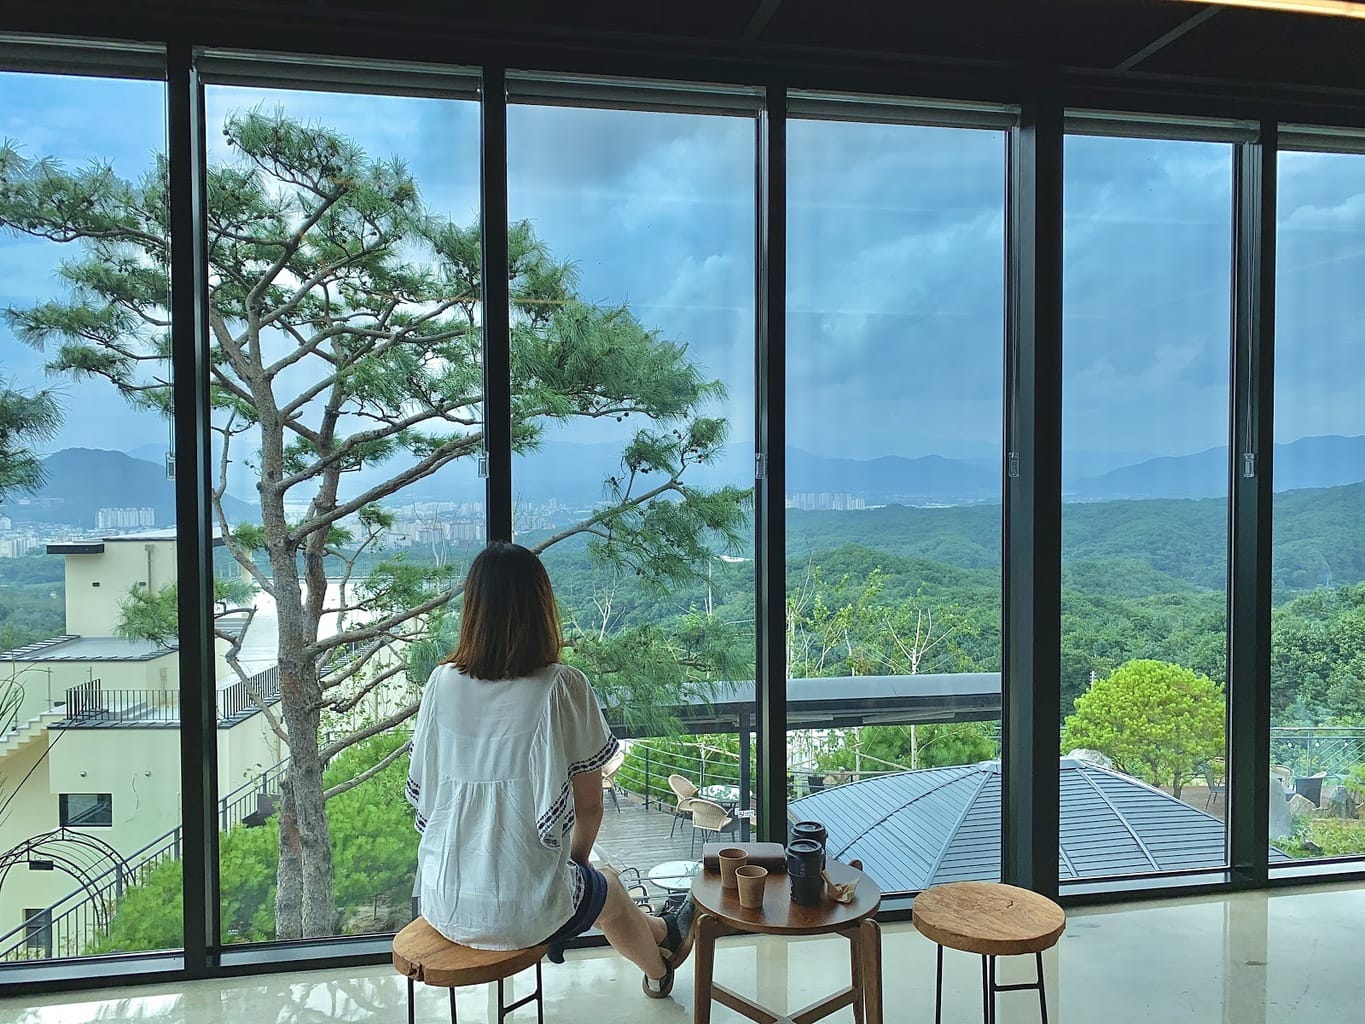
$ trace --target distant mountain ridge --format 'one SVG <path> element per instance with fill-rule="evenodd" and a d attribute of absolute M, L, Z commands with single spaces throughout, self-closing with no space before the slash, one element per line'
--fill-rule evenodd
<path fill-rule="evenodd" d="M 73 448 L 59 451 L 42 460 L 46 481 L 43 487 L 25 500 L 13 496 L 2 511 L 16 521 L 68 524 L 86 529 L 97 529 L 99 508 L 153 508 L 157 527 L 169 526 L 176 521 L 174 482 L 167 477 L 164 465 L 132 457 L 122 452 L 99 449 Z M 228 495 L 223 503 L 230 519 L 257 519 L 255 507 Z"/>
<path fill-rule="evenodd" d="M 1196 498 L 1224 496 L 1228 491 L 1228 449 L 1223 446 L 1184 456 L 1154 458 L 1064 486 L 1065 495 L 1090 500 L 1133 498 Z M 1277 492 L 1310 488 L 1335 487 L 1365 481 L 1365 437 L 1329 435 L 1303 438 L 1274 446 L 1272 469 L 1274 488 Z"/>
<path fill-rule="evenodd" d="M 850 493 L 872 504 L 914 505 L 999 503 L 1001 490 L 1000 470 L 985 459 L 954 459 L 935 455 L 862 459 L 820 456 L 795 447 L 787 449 L 786 493 Z M 3 511 L 17 520 L 71 524 L 94 529 L 100 507 L 153 507 L 158 526 L 174 522 L 174 486 L 161 463 L 118 451 L 76 448 L 59 451 L 44 460 L 48 483 L 26 503 L 13 497 Z M 1063 495 L 1069 501 L 1215 498 L 1227 495 L 1227 449 L 1222 446 L 1187 455 L 1153 457 L 1088 477 L 1068 472 Z M 620 471 L 621 444 L 547 441 L 539 450 L 513 459 L 513 495 L 518 502 L 587 506 L 606 499 L 603 482 Z M 1365 437 L 1331 436 L 1307 437 L 1275 446 L 1273 472 L 1276 492 L 1335 487 L 1365 481 Z M 471 464 L 458 463 L 399 493 L 390 502 L 435 500 L 476 501 L 483 498 L 484 485 Z M 750 486 L 753 472 L 752 452 L 731 443 L 712 465 L 689 467 L 685 478 L 695 486 Z M 346 484 L 352 489 L 373 486 L 403 468 L 397 463 L 367 468 Z M 258 507 L 230 496 L 224 501 L 231 520 L 257 519 Z M 251 479 L 245 467 L 230 479 L 239 492 Z M 1073 470 L 1087 462 L 1079 456 L 1063 456 Z M 144 446 L 135 452 L 153 454 L 157 446 Z M 293 497 L 306 498 L 305 488 Z"/>

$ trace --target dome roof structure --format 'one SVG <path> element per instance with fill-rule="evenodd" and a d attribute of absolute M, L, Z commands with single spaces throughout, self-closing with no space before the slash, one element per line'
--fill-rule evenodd
<path fill-rule="evenodd" d="M 884 891 L 916 891 L 948 882 L 999 878 L 1001 835 L 1000 763 L 992 760 L 978 764 L 907 771 L 827 789 L 790 804 L 792 820 L 818 820 L 827 827 L 829 854 L 843 860 L 859 858 Z M 1226 862 L 1224 822 L 1137 779 L 1086 760 L 1064 758 L 1060 760 L 1061 785 L 1059 874 L 1062 879 L 1146 874 L 1218 867 Z M 1273 862 L 1287 859 L 1281 851 L 1271 848 Z"/>

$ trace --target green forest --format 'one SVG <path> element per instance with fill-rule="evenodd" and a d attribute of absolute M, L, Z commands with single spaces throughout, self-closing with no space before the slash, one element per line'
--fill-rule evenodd
<path fill-rule="evenodd" d="M 891 506 L 863 511 L 787 512 L 789 668 L 792 677 L 1000 670 L 1000 511 L 998 505 L 943 508 Z M 1226 503 L 1215 500 L 1152 500 L 1065 505 L 1063 519 L 1063 699 L 1059 723 L 1090 682 L 1129 660 L 1147 658 L 1178 663 L 1222 683 L 1226 674 Z M 1273 640 L 1273 711 L 1278 725 L 1357 724 L 1365 716 L 1365 484 L 1276 495 Z M 615 685 L 614 675 L 638 673 L 642 664 L 685 681 L 751 677 L 753 652 L 754 589 L 752 561 L 715 558 L 705 580 L 661 590 L 613 567 L 595 565 L 584 542 L 570 539 L 545 552 L 576 660 L 597 671 L 605 698 L 641 699 L 641 683 Z M 61 559 L 55 555 L 0 560 L 0 640 L 8 649 L 63 632 Z M 629 635 L 629 659 L 601 640 Z"/>

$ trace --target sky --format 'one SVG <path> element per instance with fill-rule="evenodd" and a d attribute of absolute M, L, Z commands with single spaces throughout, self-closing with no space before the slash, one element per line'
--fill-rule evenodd
<path fill-rule="evenodd" d="M 1004 136 L 993 131 L 793 120 L 789 140 L 788 434 L 792 445 L 826 456 L 940 455 L 997 460 L 1000 446 L 1004 301 Z M 1222 143 L 1071 137 L 1065 151 L 1064 446 L 1121 461 L 1203 450 L 1226 442 L 1231 246 L 1232 148 Z M 511 216 L 529 219 L 554 256 L 575 262 L 584 299 L 627 304 L 643 323 L 682 343 L 707 374 L 726 383 L 733 441 L 746 448 L 753 420 L 754 252 L 754 124 L 747 118 L 515 105 L 509 111 L 508 185 Z M 1365 371 L 1361 324 L 1365 309 L 1365 157 L 1286 153 L 1281 162 L 1276 435 L 1281 442 L 1316 434 L 1365 434 L 1358 388 Z M 471 223 L 478 208 L 478 111 L 473 102 L 210 87 L 207 98 L 211 160 L 232 159 L 217 128 L 228 111 L 261 104 L 340 129 L 372 155 L 405 159 L 432 210 Z M 52 156 L 70 165 L 109 160 L 120 175 L 137 176 L 164 144 L 164 87 L 151 83 L 8 74 L 0 76 L 0 134 L 32 156 Z M 167 425 L 128 408 L 105 385 L 63 382 L 68 418 L 52 447 L 88 446 L 150 451 L 166 444 Z M 61 246 L 0 235 L 0 304 L 21 306 L 60 295 Z M 42 356 L 19 344 L 0 323 L 0 368 L 19 386 L 43 385 Z M 608 422 L 553 427 L 555 440 L 616 442 L 628 427 Z"/>

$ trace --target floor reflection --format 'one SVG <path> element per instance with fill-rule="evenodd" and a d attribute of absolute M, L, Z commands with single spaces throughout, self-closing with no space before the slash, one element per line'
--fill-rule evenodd
<path fill-rule="evenodd" d="M 1065 937 L 1045 960 L 1052 1021 L 1118 1024 L 1279 1024 L 1357 1020 L 1365 999 L 1365 972 L 1359 964 L 1360 921 L 1365 920 L 1365 887 L 1344 886 L 1103 908 L 1071 913 Z M 344 972 L 316 972 L 174 986 L 0 1001 L 0 1024 L 75 1024 L 152 1021 L 191 1024 L 303 1024 L 404 1019 L 405 982 L 385 967 Z M 684 1024 L 692 1019 L 691 974 L 685 970 L 669 1000 L 645 1000 L 636 973 L 607 950 L 574 953 L 567 965 L 546 969 L 546 1021 L 597 1024 Z M 847 943 L 838 937 L 787 941 L 734 936 L 718 948 L 716 980 L 778 1008 L 806 1005 L 847 983 Z M 906 924 L 892 924 L 884 930 L 884 971 L 888 1020 L 919 1020 L 932 1015 L 934 947 Z M 980 1021 L 979 960 L 951 952 L 945 959 L 945 1022 Z M 495 990 L 489 987 L 459 991 L 460 1024 L 479 1024 L 496 1019 Z M 999 1024 L 1038 1021 L 1036 996 L 1001 994 Z M 429 1024 L 450 1020 L 444 992 L 418 987 L 417 1020 Z M 1026 980 L 1033 962 L 1021 957 L 1018 963 L 1001 961 L 1001 981 Z M 717 1005 L 713 1024 L 728 1024 L 741 1018 Z M 534 1021 L 533 1010 L 514 1015 L 508 1024 Z M 836 1024 L 853 1020 L 849 1010 L 828 1019 Z M 529 975 L 514 989 L 518 995 L 529 990 Z"/>

